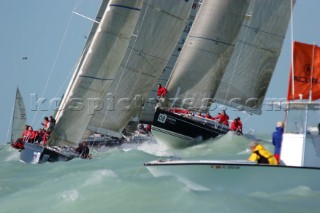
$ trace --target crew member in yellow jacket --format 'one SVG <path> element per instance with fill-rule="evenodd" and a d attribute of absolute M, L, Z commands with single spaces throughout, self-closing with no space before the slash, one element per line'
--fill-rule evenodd
<path fill-rule="evenodd" d="M 252 152 L 252 153 L 248 160 L 251 161 L 256 161 L 260 164 L 264 164 L 277 165 L 277 161 L 275 157 L 267 150 L 260 144 L 254 141 L 253 140 L 250 144 L 250 148 Z"/>

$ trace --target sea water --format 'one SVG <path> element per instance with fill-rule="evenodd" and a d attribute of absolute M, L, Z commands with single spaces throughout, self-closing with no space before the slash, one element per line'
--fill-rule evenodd
<path fill-rule="evenodd" d="M 320 192 L 312 190 L 305 186 L 267 193 L 259 191 L 241 195 L 226 191 L 204 191 L 191 189 L 174 177 L 153 177 L 143 165 L 144 162 L 160 159 L 170 158 L 193 159 L 247 159 L 250 153 L 249 148 L 250 140 L 245 137 L 228 134 L 217 139 L 208 141 L 202 144 L 181 150 L 170 149 L 161 144 L 145 142 L 140 144 L 125 144 L 120 147 L 111 148 L 91 149 L 94 158 L 90 160 L 76 159 L 66 162 L 49 163 L 32 165 L 19 162 L 19 152 L 8 145 L 0 146 L 0 213 L 23 212 L 45 213 L 70 212 L 124 212 L 137 213 L 146 212 L 159 213 L 170 212 L 174 213 L 229 212 L 244 213 L 255 212 L 320 212 Z M 260 142 L 269 150 L 273 150 L 270 138 L 266 138 Z M 272 179 L 272 176 L 264 178 Z"/>

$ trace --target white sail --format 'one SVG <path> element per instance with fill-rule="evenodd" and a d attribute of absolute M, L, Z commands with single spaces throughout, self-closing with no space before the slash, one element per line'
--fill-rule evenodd
<path fill-rule="evenodd" d="M 26 114 L 24 102 L 20 93 L 19 89 L 17 87 L 13 115 L 12 121 L 11 136 L 11 142 L 13 142 L 22 137 L 22 134 L 25 129 L 26 121 Z"/>
<path fill-rule="evenodd" d="M 205 110 L 208 105 L 208 99 L 213 98 L 215 94 L 226 67 L 230 59 L 239 32 L 249 4 L 248 0 L 205 0 L 202 4 L 180 55 L 167 85 L 168 94 L 168 98 L 170 98 L 171 106 L 182 107 L 199 110 Z"/>
<path fill-rule="evenodd" d="M 220 84 L 216 97 L 217 102 L 242 110 L 250 111 L 252 113 L 261 114 L 261 107 L 281 50 L 290 19 L 291 4 L 291 0 L 257 0 L 251 2 L 249 13 L 248 11 L 249 18 L 245 20 L 241 30 L 235 50 L 226 72 Z"/>
<path fill-rule="evenodd" d="M 142 107 L 152 88 L 168 63 L 170 57 L 187 23 L 193 1 L 170 0 L 152 0 L 144 2 L 143 8 L 135 31 L 136 39 L 133 39 L 129 46 L 125 56 L 121 64 L 119 72 L 116 75 L 108 96 L 106 93 L 106 101 L 102 111 L 96 111 L 88 128 L 101 133 L 110 134 L 110 130 L 117 132 L 121 132 L 131 119 L 140 114 Z"/>
<path fill-rule="evenodd" d="M 73 145 L 79 142 L 91 119 L 96 101 L 101 99 L 106 90 L 110 87 L 127 49 L 129 42 L 134 30 L 141 11 L 143 0 L 110 0 L 106 8 L 105 0 L 102 3 L 100 13 L 104 11 L 98 26 L 93 26 L 90 34 L 94 34 L 88 48 L 77 67 L 75 73 L 61 104 L 56 118 L 57 122 L 54 130 L 51 135 L 49 143 L 51 145 L 60 143 L 69 145 Z"/>
<path fill-rule="evenodd" d="M 192 26 L 197 13 L 201 4 L 202 0 L 194 0 L 187 24 L 184 29 L 182 34 L 177 44 L 176 45 L 175 49 L 161 75 L 158 79 L 157 82 L 152 89 L 149 95 L 144 104 L 143 109 L 139 117 L 139 121 L 142 123 L 146 123 L 151 124 L 153 121 L 154 116 L 155 112 L 156 102 L 158 84 L 165 85 L 166 85 L 169 78 L 171 74 L 178 57 L 180 54 L 183 46 Z"/>

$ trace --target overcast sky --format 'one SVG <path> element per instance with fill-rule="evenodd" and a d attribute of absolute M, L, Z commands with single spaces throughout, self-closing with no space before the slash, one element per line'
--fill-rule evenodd
<path fill-rule="evenodd" d="M 7 136 L 12 114 L 17 85 L 24 99 L 29 125 L 33 122 L 34 128 L 38 128 L 43 116 L 49 116 L 53 112 L 43 111 L 34 118 L 35 98 L 43 97 L 49 99 L 61 97 L 64 92 L 82 50 L 93 22 L 72 13 L 74 11 L 94 19 L 102 0 L 0 0 L 0 26 L 1 30 L 0 37 L 0 68 L 2 76 L 0 80 L 0 96 L 1 100 L 0 115 L 0 143 L 7 143 Z M 320 44 L 320 0 L 297 0 L 294 10 L 293 29 L 293 39 L 302 42 Z M 266 98 L 282 98 L 286 97 L 291 54 L 291 28 L 289 27 L 284 46 L 267 94 Z M 283 113 L 265 112 L 260 116 L 252 116 L 248 119 L 247 114 L 231 112 L 231 116 L 240 115 L 246 128 L 252 128 L 260 132 L 271 133 L 277 120 L 283 119 Z M 40 109 L 47 110 L 50 106 L 46 105 Z M 27 56 L 27 60 L 22 59 Z"/>

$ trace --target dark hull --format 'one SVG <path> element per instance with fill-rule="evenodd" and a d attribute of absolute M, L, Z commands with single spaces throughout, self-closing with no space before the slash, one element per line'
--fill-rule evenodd
<path fill-rule="evenodd" d="M 25 143 L 24 145 L 24 149 L 21 150 L 20 156 L 20 160 L 26 163 L 36 164 L 40 163 L 51 162 L 64 161 L 68 161 L 74 158 L 75 157 L 79 157 L 79 155 L 70 148 L 64 147 L 47 147 L 32 143 Z"/>
<path fill-rule="evenodd" d="M 180 115 L 159 109 L 157 109 L 154 118 L 152 129 L 152 131 L 157 140 L 162 141 L 172 147 L 179 148 L 190 146 L 197 144 L 205 140 L 219 136 L 227 133 L 229 130 L 228 128 L 215 122 L 205 119 L 194 116 L 190 118 L 184 117 Z"/>

